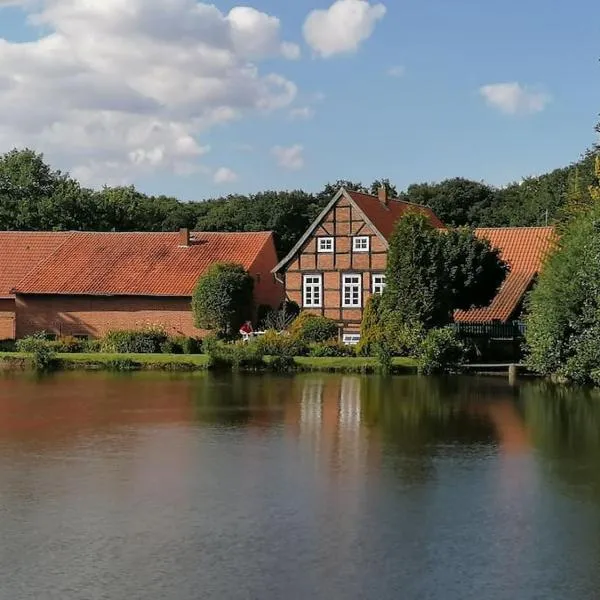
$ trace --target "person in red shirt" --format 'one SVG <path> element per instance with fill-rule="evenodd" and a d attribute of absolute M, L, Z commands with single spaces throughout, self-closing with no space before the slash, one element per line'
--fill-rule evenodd
<path fill-rule="evenodd" d="M 239 331 L 244 341 L 248 341 L 250 337 L 253 333 L 253 330 L 252 325 L 250 321 L 246 321 L 241 327 Z"/>

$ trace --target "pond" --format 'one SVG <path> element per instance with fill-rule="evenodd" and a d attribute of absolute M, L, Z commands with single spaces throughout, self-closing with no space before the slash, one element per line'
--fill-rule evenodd
<path fill-rule="evenodd" d="M 39 379 L 21 374 L 0 377 L 0 600 L 55 599 L 59 600 L 332 599 L 596 599 L 600 584 L 600 398 L 592 394 L 553 388 L 536 380 L 511 386 L 502 378 L 447 378 L 331 376 L 173 376 L 162 374 L 107 375 L 69 373 Z"/>

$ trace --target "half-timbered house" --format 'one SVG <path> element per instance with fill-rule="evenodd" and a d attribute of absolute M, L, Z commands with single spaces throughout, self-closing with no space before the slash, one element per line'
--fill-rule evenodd
<path fill-rule="evenodd" d="M 408 212 L 418 212 L 425 215 L 435 228 L 444 228 L 443 224 L 430 208 L 410 203 L 389 197 L 387 189 L 382 187 L 377 196 L 352 191 L 341 188 L 286 257 L 272 270 L 284 284 L 288 299 L 297 303 L 303 310 L 328 317 L 338 322 L 345 343 L 354 343 L 358 340 L 363 309 L 370 295 L 381 293 L 385 286 L 385 275 L 389 238 L 397 221 Z"/>

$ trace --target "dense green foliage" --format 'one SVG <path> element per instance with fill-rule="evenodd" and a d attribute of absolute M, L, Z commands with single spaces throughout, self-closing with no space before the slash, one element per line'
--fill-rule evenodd
<path fill-rule="evenodd" d="M 531 294 L 528 310 L 526 339 L 529 351 L 528 361 L 531 367 L 543 374 L 554 374 L 575 382 L 600 384 L 600 205 L 575 217 L 565 229 L 556 250 L 549 258 L 540 276 L 538 284 Z"/>
<path fill-rule="evenodd" d="M 192 297 L 192 309 L 196 326 L 202 329 L 212 330 L 221 335 L 230 336 L 236 334 L 242 324 L 253 317 L 253 294 L 254 280 L 241 265 L 226 263 L 215 263 L 199 278 Z"/>
<path fill-rule="evenodd" d="M 302 312 L 294 321 L 290 328 L 290 335 L 297 340 L 305 344 L 325 342 L 337 338 L 339 330 L 336 322 L 323 316 L 313 314 L 306 312 Z"/>
<path fill-rule="evenodd" d="M 116 353 L 120 354 L 133 353 L 148 354 L 161 353 L 163 345 L 167 342 L 168 338 L 167 334 L 161 328 L 150 328 L 138 330 L 117 330 L 108 332 L 101 341 L 101 350 L 105 353 Z"/>
<path fill-rule="evenodd" d="M 249 195 L 233 195 L 193 202 L 182 202 L 167 196 L 148 196 L 129 186 L 93 190 L 83 187 L 69 175 L 53 169 L 44 162 L 43 156 L 31 150 L 14 150 L 0 157 L 0 230 L 80 230 L 103 231 L 173 231 L 181 227 L 200 230 L 235 231 L 274 230 L 278 252 L 281 256 L 289 250 L 342 185 L 350 189 L 374 193 L 383 182 L 392 195 L 399 195 L 410 202 L 429 204 L 446 224 L 472 226 L 539 225 L 562 218 L 568 200 L 579 196 L 584 203 L 590 198 L 590 187 L 595 181 L 593 155 L 589 154 L 576 164 L 538 177 L 531 177 L 499 189 L 458 177 L 437 183 L 414 184 L 403 193 L 387 180 L 378 180 L 369 185 L 343 180 L 326 184 L 322 190 L 312 193 L 300 190 L 280 191 L 269 190 Z"/>
<path fill-rule="evenodd" d="M 386 280 L 387 285 L 382 297 L 380 308 L 381 313 L 393 314 L 401 323 L 420 323 L 427 329 L 451 323 L 454 310 L 488 305 L 506 276 L 507 266 L 499 257 L 499 252 L 491 247 L 489 243 L 476 237 L 471 231 L 463 229 L 444 232 L 435 229 L 423 215 L 410 214 L 399 221 L 390 239 Z"/>
<path fill-rule="evenodd" d="M 465 357 L 465 349 L 455 332 L 451 327 L 443 327 L 429 330 L 425 337 L 421 342 L 417 356 L 418 368 L 419 373 L 425 375 L 453 372 L 458 371 Z"/>

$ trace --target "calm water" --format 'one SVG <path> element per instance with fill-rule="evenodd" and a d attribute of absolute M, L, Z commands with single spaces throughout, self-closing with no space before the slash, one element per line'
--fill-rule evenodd
<path fill-rule="evenodd" d="M 68 374 L 37 381 L 27 376 L 0 377 L 0 596 L 1 600 L 51 599 L 63 600 L 328 599 L 594 599 L 600 595 L 600 398 L 529 383 L 512 388 L 502 379 L 452 379 L 447 381 L 412 378 L 210 376 L 189 377 Z"/>

